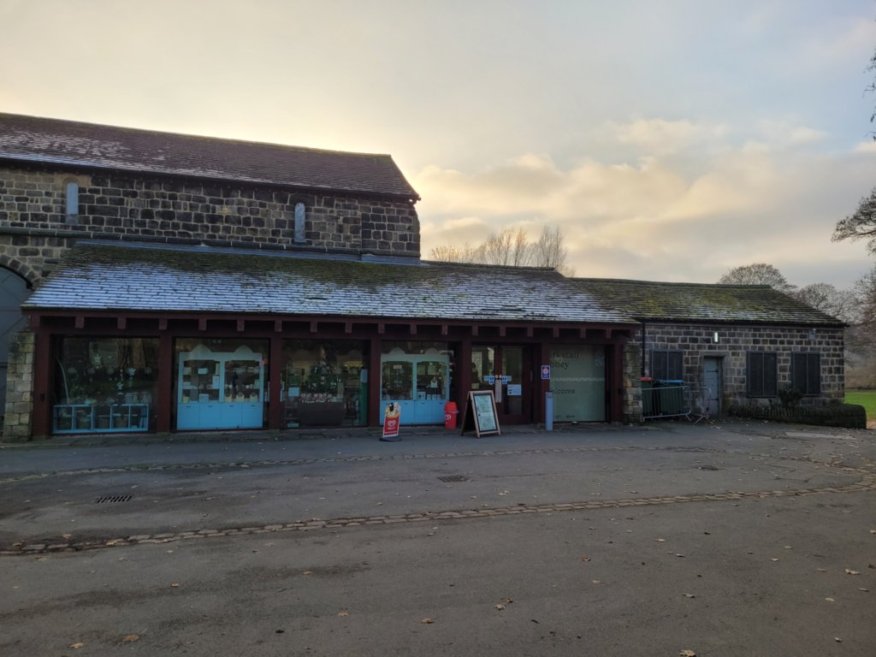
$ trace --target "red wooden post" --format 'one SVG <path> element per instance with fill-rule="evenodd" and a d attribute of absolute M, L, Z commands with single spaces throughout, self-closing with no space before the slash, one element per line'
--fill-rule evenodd
<path fill-rule="evenodd" d="M 375 427 L 381 426 L 380 422 L 381 386 L 381 374 L 380 370 L 381 356 L 381 340 L 377 337 L 371 337 L 369 347 L 368 388 L 368 426 Z"/>
<path fill-rule="evenodd" d="M 281 335 L 273 334 L 270 339 L 269 376 L 270 382 L 268 412 L 268 427 L 275 430 L 284 428 L 284 401 L 281 394 L 281 382 L 282 372 L 285 365 L 283 361 L 283 347 Z"/>
<path fill-rule="evenodd" d="M 51 431 L 52 400 L 51 387 L 51 380 L 53 356 L 51 335 L 47 331 L 38 330 L 35 335 L 35 348 L 33 357 L 34 369 L 33 398 L 32 423 L 31 433 L 34 438 L 42 438 L 50 435 Z"/>
<path fill-rule="evenodd" d="M 169 432 L 172 428 L 172 410 L 174 402 L 173 395 L 174 363 L 173 336 L 166 332 L 162 332 L 159 338 L 157 387 L 157 397 L 156 401 L 157 411 L 157 421 L 156 430 L 160 433 Z"/>

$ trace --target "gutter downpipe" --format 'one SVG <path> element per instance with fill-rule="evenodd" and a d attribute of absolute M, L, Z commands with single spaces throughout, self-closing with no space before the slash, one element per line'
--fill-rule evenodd
<path fill-rule="evenodd" d="M 645 376 L 646 366 L 646 322 L 642 320 L 642 327 L 641 350 L 641 359 L 640 376 L 643 377 Z"/>

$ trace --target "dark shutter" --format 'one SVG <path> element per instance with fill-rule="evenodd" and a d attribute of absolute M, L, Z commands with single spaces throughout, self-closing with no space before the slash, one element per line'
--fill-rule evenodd
<path fill-rule="evenodd" d="M 820 366 L 820 354 L 814 353 L 794 353 L 792 357 L 791 382 L 793 387 L 806 395 L 817 395 L 821 393 L 820 386 L 821 373 Z"/>
<path fill-rule="evenodd" d="M 667 352 L 667 379 L 678 380 L 683 380 L 683 352 L 679 351 Z"/>
<path fill-rule="evenodd" d="M 763 367 L 764 372 L 763 391 L 763 396 L 770 397 L 776 397 L 778 388 L 777 381 L 777 355 L 774 353 L 763 353 L 764 360 Z"/>
<path fill-rule="evenodd" d="M 683 380 L 683 351 L 655 350 L 651 352 L 651 377 L 658 380 Z"/>
<path fill-rule="evenodd" d="M 821 373 L 820 366 L 820 354 L 809 354 L 807 373 L 807 394 L 813 395 L 817 395 L 821 393 L 820 386 Z"/>
<path fill-rule="evenodd" d="M 774 397 L 777 393 L 777 355 L 773 353 L 748 352 L 747 385 L 748 395 L 752 397 Z"/>

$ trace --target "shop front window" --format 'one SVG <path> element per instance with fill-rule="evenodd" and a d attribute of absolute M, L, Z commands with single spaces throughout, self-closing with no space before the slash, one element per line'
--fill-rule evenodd
<path fill-rule="evenodd" d="M 438 424 L 444 421 L 444 406 L 450 395 L 450 389 L 452 353 L 446 343 L 409 341 L 411 342 L 391 342 L 384 345 L 381 357 L 381 420 L 389 403 L 400 405 L 401 410 L 400 424 Z"/>
<path fill-rule="evenodd" d="M 262 428 L 266 418 L 268 359 L 268 343 L 264 340 L 226 339 L 178 339 L 175 345 L 177 369 L 177 428 L 181 430 L 196 430 Z"/>
<path fill-rule="evenodd" d="M 154 426 L 154 400 L 157 396 L 156 386 L 158 370 L 158 340 L 145 338 L 115 338 L 70 337 L 61 339 L 57 349 L 53 411 L 53 434 L 76 433 L 143 432 Z"/>
<path fill-rule="evenodd" d="M 368 372 L 365 363 L 365 345 L 358 341 L 330 341 L 292 340 L 284 343 L 284 362 L 282 388 L 286 427 L 327 426 L 362 426 L 367 422 Z"/>

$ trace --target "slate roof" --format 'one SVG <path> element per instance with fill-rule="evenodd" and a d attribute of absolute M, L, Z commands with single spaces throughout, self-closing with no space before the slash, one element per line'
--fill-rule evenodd
<path fill-rule="evenodd" d="M 606 306 L 615 308 L 640 320 L 659 320 L 673 322 L 717 322 L 835 326 L 845 326 L 842 322 L 767 286 L 651 282 L 633 280 L 580 278 L 573 279 L 578 289 L 592 295 Z"/>
<path fill-rule="evenodd" d="M 157 174 L 166 174 L 215 180 L 286 185 L 306 189 L 340 191 L 395 196 L 418 200 L 418 196 L 389 155 L 354 153 L 151 131 L 28 116 L 0 113 L 0 159 Z"/>
<path fill-rule="evenodd" d="M 389 264 L 338 259 L 299 258 L 292 254 L 263 254 L 239 251 L 232 252 L 200 247 L 180 247 L 173 249 L 89 242 L 81 242 L 70 251 L 56 271 L 30 296 L 23 309 L 42 310 L 182 312 L 261 314 L 378 318 L 585 323 L 635 323 L 627 314 L 605 307 L 573 282 L 550 269 L 476 266 L 412 260 L 411 264 Z"/>

